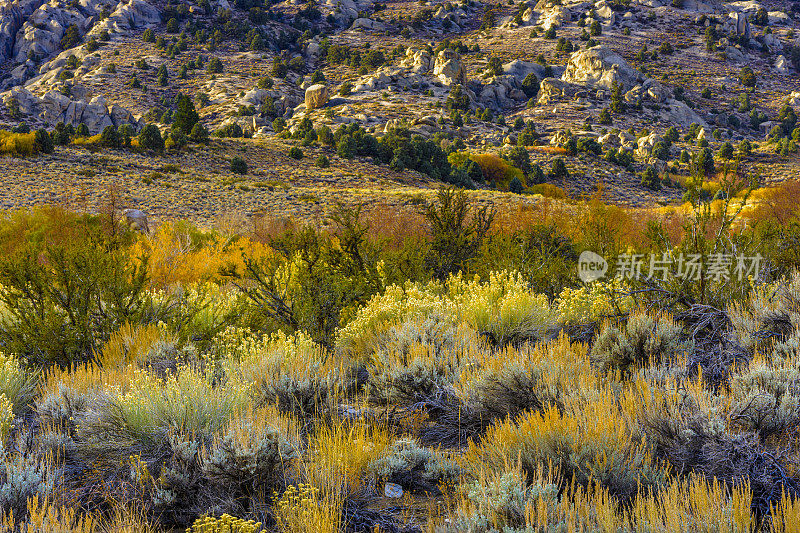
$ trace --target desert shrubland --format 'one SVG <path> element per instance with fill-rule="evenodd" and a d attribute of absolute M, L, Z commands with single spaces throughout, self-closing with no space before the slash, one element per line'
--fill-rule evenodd
<path fill-rule="evenodd" d="M 520 242 L 552 256 L 548 268 L 563 268 L 577 259 L 558 242 L 545 239 L 540 225 L 529 236 L 488 235 L 461 269 L 441 277 L 424 254 L 382 245 L 360 214 L 340 214 L 332 229 L 287 227 L 271 236 L 217 234 L 171 224 L 148 235 L 134 234 L 103 219 L 51 211 L 14 215 L 0 222 L 2 315 L 0 393 L 0 496 L 8 529 L 37 532 L 59 522 L 60 531 L 374 531 L 572 531 L 581 529 L 631 531 L 740 531 L 792 531 L 796 514 L 798 394 L 800 276 L 793 274 L 746 280 L 746 287 L 710 283 L 715 298 L 729 290 L 725 308 L 694 299 L 700 291 L 613 277 L 583 285 L 571 277 L 554 291 L 529 275 L 528 254 L 510 253 Z M 473 265 L 491 251 L 496 268 L 484 273 Z M 396 265 L 399 256 L 418 265 L 403 273 Z"/>

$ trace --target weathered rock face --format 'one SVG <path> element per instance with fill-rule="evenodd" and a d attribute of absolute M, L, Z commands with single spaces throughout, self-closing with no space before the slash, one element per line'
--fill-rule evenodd
<path fill-rule="evenodd" d="M 438 77 L 441 82 L 447 85 L 451 85 L 457 83 L 464 84 L 466 79 L 466 70 L 459 54 L 451 49 L 446 49 L 439 52 L 435 60 L 433 74 Z"/>
<path fill-rule="evenodd" d="M 44 3 L 44 0 L 23 0 L 15 2 L 7 2 L 0 5 L 0 63 L 6 60 L 12 55 L 17 34 L 22 27 L 26 19 Z"/>
<path fill-rule="evenodd" d="M 671 122 L 684 128 L 689 127 L 692 123 L 696 123 L 705 128 L 709 125 L 694 111 L 683 102 L 672 99 L 668 99 L 667 102 L 669 109 L 666 113 L 666 119 Z"/>
<path fill-rule="evenodd" d="M 662 140 L 661 136 L 654 133 L 647 136 L 642 137 L 637 140 L 637 146 L 636 151 L 637 155 L 644 157 L 648 155 L 652 152 L 654 145 Z"/>
<path fill-rule="evenodd" d="M 111 34 L 123 34 L 161 21 L 159 11 L 144 0 L 123 0 L 115 5 L 115 11 L 104 20 L 99 21 L 99 15 L 105 6 L 102 0 L 82 0 L 79 4 L 68 0 L 24 0 L 0 5 L 0 63 L 10 59 L 24 67 L 16 66 L 4 86 L 22 84 L 33 72 L 34 63 L 28 59 L 34 57 L 40 59 L 47 58 L 61 50 L 61 41 L 70 26 L 75 25 L 81 38 L 88 34 L 97 34 L 106 29 Z M 0 82 L 7 77 L 0 74 Z"/>
<path fill-rule="evenodd" d="M 784 75 L 789 74 L 791 70 L 791 66 L 790 62 L 786 59 L 784 55 L 779 55 L 774 63 L 774 67 L 777 72 Z"/>
<path fill-rule="evenodd" d="M 550 0 L 540 0 L 536 5 L 534 9 L 539 13 L 538 22 L 542 29 L 546 31 L 552 27 L 559 27 L 565 22 L 571 20 L 571 14 L 569 10 L 558 2 L 558 4 Z"/>
<path fill-rule="evenodd" d="M 157 24 L 162 20 L 159 11 L 154 7 L 143 0 L 130 0 L 119 4 L 114 12 L 105 20 L 95 26 L 90 33 L 98 33 L 104 29 L 111 33 L 124 34 L 150 25 Z"/>
<path fill-rule="evenodd" d="M 310 111 L 316 109 L 323 107 L 330 99 L 330 95 L 327 86 L 320 84 L 316 84 L 307 88 L 305 92 L 305 100 L 306 110 Z"/>
<path fill-rule="evenodd" d="M 139 121 L 128 110 L 117 105 L 108 105 L 103 97 L 95 97 L 88 102 L 80 100 L 74 100 L 56 91 L 49 91 L 39 98 L 23 87 L 16 87 L 2 94 L 0 98 L 4 104 L 8 104 L 12 99 L 16 101 L 22 113 L 51 126 L 59 122 L 72 125 L 85 124 L 91 133 L 95 134 L 101 132 L 106 126 L 113 126 L 118 127 L 124 124 L 129 124 L 138 129 Z"/>
<path fill-rule="evenodd" d="M 598 88 L 610 89 L 615 81 L 625 88 L 630 88 L 644 77 L 635 70 L 620 56 L 606 46 L 598 46 L 587 50 L 579 50 L 571 55 L 561 79 L 566 82 Z"/>
<path fill-rule="evenodd" d="M 338 24 L 342 26 L 348 26 L 359 17 L 359 12 L 364 11 L 370 11 L 372 6 L 372 0 L 327 0 L 319 6 L 323 8 L 323 14 L 328 13 L 332 15 Z"/>
<path fill-rule="evenodd" d="M 735 21 L 736 25 L 735 27 L 737 36 L 742 36 L 747 39 L 751 39 L 751 30 L 749 20 L 747 16 L 743 13 L 735 13 Z"/>
<path fill-rule="evenodd" d="M 353 23 L 350 29 L 360 29 L 374 31 L 385 31 L 386 27 L 383 23 L 369 18 L 357 18 Z"/>
<path fill-rule="evenodd" d="M 526 76 L 532 73 L 538 78 L 541 79 L 545 77 L 544 75 L 545 69 L 543 66 L 536 63 L 519 60 L 515 60 L 502 65 L 503 71 L 506 74 L 514 77 L 520 82 L 524 80 Z"/>
<path fill-rule="evenodd" d="M 521 88 L 519 81 L 514 76 L 508 75 L 502 76 L 496 76 L 490 79 L 487 84 L 482 87 L 479 97 L 482 105 L 499 110 L 515 105 L 516 101 L 520 101 L 527 98 Z"/>
<path fill-rule="evenodd" d="M 406 51 L 406 57 L 401 61 L 400 66 L 406 68 L 410 68 L 414 73 L 423 74 L 429 72 L 433 66 L 431 66 L 432 60 L 431 55 L 425 50 L 419 50 L 409 47 Z"/>
<path fill-rule="evenodd" d="M 537 102 L 542 105 L 546 105 L 563 96 L 570 96 L 571 88 L 569 84 L 557 78 L 546 78 L 541 81 L 540 86 L 539 94 Z"/>

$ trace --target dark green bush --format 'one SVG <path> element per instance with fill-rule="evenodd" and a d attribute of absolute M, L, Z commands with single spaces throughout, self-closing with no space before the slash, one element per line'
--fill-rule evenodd
<path fill-rule="evenodd" d="M 164 150 L 164 140 L 158 127 L 152 124 L 148 124 L 143 128 L 138 137 L 139 146 L 144 149 L 159 151 L 159 152 Z"/>
<path fill-rule="evenodd" d="M 0 295 L 0 300 L 8 310 L 0 320 L 0 341 L 6 350 L 26 358 L 30 363 L 38 365 L 65 365 L 88 360 L 124 322 L 137 323 L 147 319 L 150 308 L 144 291 L 148 277 L 147 258 L 137 266 L 118 244 L 130 237 L 116 226 L 116 221 L 101 217 L 78 216 L 53 210 L 44 212 L 47 217 L 6 221 L 0 231 L 6 235 L 21 231 L 29 233 L 24 243 L 4 255 L 0 261 L 0 282 L 4 288 Z"/>
<path fill-rule="evenodd" d="M 243 158 L 237 156 L 232 159 L 230 165 L 230 170 L 235 173 L 245 175 L 248 171 L 248 166 L 246 162 Z"/>

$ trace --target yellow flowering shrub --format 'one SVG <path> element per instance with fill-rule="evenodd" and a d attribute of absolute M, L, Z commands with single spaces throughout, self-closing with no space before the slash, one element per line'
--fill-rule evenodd
<path fill-rule="evenodd" d="M 3 449 L 5 440 L 12 426 L 14 420 L 13 405 L 11 401 L 6 397 L 4 393 L 0 393 L 0 450 Z"/>
<path fill-rule="evenodd" d="M 478 277 L 467 281 L 460 273 L 450 277 L 444 285 L 434 282 L 423 284 L 407 282 L 404 286 L 393 285 L 374 297 L 356 313 L 356 318 L 338 330 L 337 345 L 340 352 L 360 358 L 368 358 L 380 333 L 393 325 L 434 314 L 451 319 L 454 324 L 463 323 L 480 332 L 489 334 L 499 345 L 516 340 L 541 338 L 555 323 L 553 312 L 546 296 L 532 292 L 520 274 L 516 272 L 501 271 L 492 273 L 487 281 L 481 281 Z"/>
<path fill-rule="evenodd" d="M 289 335 L 281 331 L 268 335 L 255 334 L 244 328 L 228 327 L 215 337 L 212 348 L 216 359 L 226 361 L 245 361 L 255 358 L 262 358 L 278 352 L 282 358 L 293 360 L 310 357 L 322 360 L 325 356 L 323 348 L 315 342 L 309 335 L 302 331 Z"/>
<path fill-rule="evenodd" d="M 631 296 L 624 294 L 630 290 L 624 281 L 618 278 L 614 278 L 608 282 L 597 281 L 577 289 L 566 288 L 562 290 L 555 302 L 559 322 L 567 325 L 572 324 L 583 324 L 596 321 L 608 316 L 630 311 L 635 303 Z"/>
<path fill-rule="evenodd" d="M 211 372 L 203 372 L 189 368 L 184 368 L 162 380 L 143 371 L 137 371 L 136 376 L 128 391 L 115 397 L 104 409 L 105 418 L 104 422 L 113 426 L 117 434 L 141 442 L 151 442 L 171 430 L 177 431 L 181 434 L 212 434 L 221 430 L 235 411 L 247 405 L 250 397 L 250 386 L 232 379 L 221 383 L 215 383 Z"/>
<path fill-rule="evenodd" d="M 471 281 L 464 280 L 460 273 L 451 277 L 448 281 L 448 290 L 458 309 L 461 319 L 478 331 L 491 334 L 495 342 L 502 345 L 515 340 L 542 338 L 555 323 L 550 303 L 545 295 L 532 292 L 520 273 L 503 270 L 499 272 L 493 272 L 485 283 L 476 278 Z"/>
<path fill-rule="evenodd" d="M 423 317 L 435 312 L 443 314 L 453 313 L 453 303 L 443 296 L 444 288 L 440 283 L 433 282 L 426 284 L 408 282 L 402 286 L 392 284 L 382 293 L 375 295 L 361 308 L 357 311 L 354 319 L 340 329 L 337 334 L 337 348 L 343 354 L 347 354 L 357 359 L 367 357 L 378 334 L 390 326 L 414 317 Z"/>
<path fill-rule="evenodd" d="M 209 516 L 200 518 L 199 517 L 185 533 L 256 533 L 262 530 L 262 523 L 251 520 L 245 520 L 226 514 L 224 514 L 218 518 Z"/>
<path fill-rule="evenodd" d="M 219 335 L 215 344 L 222 368 L 226 375 L 238 382 L 248 384 L 253 400 L 258 403 L 277 403 L 281 410 L 303 416 L 315 414 L 336 397 L 341 385 L 340 379 L 345 373 L 342 368 L 343 363 L 330 356 L 325 349 L 317 344 L 306 334 L 301 332 L 289 336 L 280 331 L 272 335 L 255 336 L 242 329 L 230 328 Z"/>
<path fill-rule="evenodd" d="M 0 352 L 0 392 L 19 409 L 23 409 L 33 398 L 36 392 L 37 377 L 25 369 L 17 356 Z"/>
<path fill-rule="evenodd" d="M 111 335 L 108 341 L 103 347 L 100 354 L 96 358 L 99 364 L 105 369 L 117 368 L 129 364 L 138 364 L 145 361 L 151 349 L 162 337 L 162 330 L 155 324 L 133 326 L 129 323 L 125 323 L 118 331 Z"/>
<path fill-rule="evenodd" d="M 337 503 L 321 497 L 317 488 L 307 484 L 299 484 L 298 486 L 290 485 L 275 503 L 276 519 L 279 530 L 286 533 L 303 533 L 310 531 L 321 533 L 336 533 L 339 529 L 341 503 Z"/>

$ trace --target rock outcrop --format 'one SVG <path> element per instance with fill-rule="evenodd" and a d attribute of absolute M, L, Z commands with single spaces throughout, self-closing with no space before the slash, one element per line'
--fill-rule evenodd
<path fill-rule="evenodd" d="M 432 58 L 430 53 L 425 50 L 420 50 L 409 47 L 406 51 L 406 57 L 400 62 L 400 66 L 402 67 L 411 69 L 414 73 L 423 74 L 429 72 L 432 67 Z"/>
<path fill-rule="evenodd" d="M 466 70 L 459 54 L 453 50 L 446 49 L 439 52 L 435 60 L 433 74 L 438 77 L 441 82 L 446 85 L 451 85 L 456 83 L 461 84 L 465 84 L 466 78 Z"/>
<path fill-rule="evenodd" d="M 644 79 L 642 75 L 634 69 L 618 54 L 606 46 L 598 46 L 589 49 L 576 51 L 571 55 L 561 79 L 566 82 L 597 88 L 610 89 L 615 81 L 623 87 L 629 89 Z"/>
<path fill-rule="evenodd" d="M 330 99 L 329 91 L 326 85 L 320 84 L 316 84 L 307 88 L 305 92 L 305 102 L 306 110 L 309 111 L 323 107 Z"/>
<path fill-rule="evenodd" d="M 116 104 L 109 105 L 103 97 L 95 97 L 88 102 L 80 100 L 74 100 L 56 91 L 49 91 L 39 98 L 23 87 L 16 87 L 2 94 L 0 98 L 4 104 L 8 104 L 13 99 L 23 114 L 47 125 L 52 126 L 59 122 L 72 125 L 85 124 L 93 135 L 99 133 L 106 127 L 111 126 L 119 127 L 124 124 L 130 124 L 135 128 L 139 128 L 139 120 L 126 109 Z"/>
<path fill-rule="evenodd" d="M 569 10 L 559 2 L 555 2 L 552 0 L 540 0 L 535 7 L 535 11 L 539 12 L 538 23 L 545 32 L 552 27 L 560 27 L 563 23 L 571 20 L 571 14 Z"/>
<path fill-rule="evenodd" d="M 143 0 L 130 0 L 127 2 L 123 2 L 119 4 L 114 12 L 106 19 L 95 26 L 90 33 L 93 34 L 106 30 L 112 34 L 123 34 L 152 25 L 157 24 L 162 20 L 158 9 Z"/>

